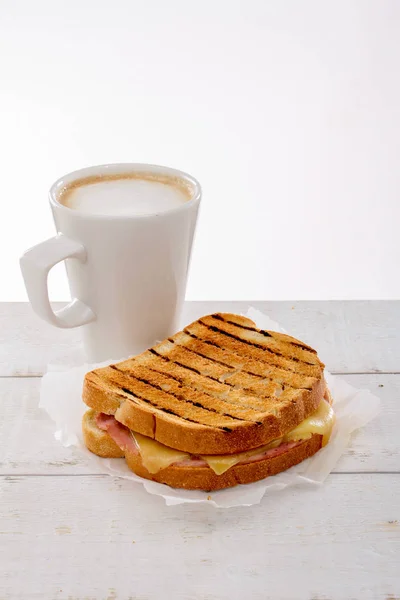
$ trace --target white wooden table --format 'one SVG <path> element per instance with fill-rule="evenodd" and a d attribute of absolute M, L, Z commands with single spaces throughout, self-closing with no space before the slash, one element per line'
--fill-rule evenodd
<path fill-rule="evenodd" d="M 37 598 L 72 600 L 105 599 L 198 599 L 205 600 L 228 599 L 378 599 L 393 600 L 400 597 L 400 302 L 340 302 L 254 303 L 293 334 L 315 346 L 329 369 L 357 387 L 367 387 L 383 399 L 383 413 L 355 436 L 334 472 L 321 488 L 291 489 L 281 494 L 279 503 L 265 497 L 260 505 L 247 508 L 217 509 L 208 505 L 165 506 L 163 499 L 148 495 L 139 484 L 91 473 L 85 458 L 72 449 L 65 449 L 52 438 L 53 426 L 37 407 L 40 378 L 49 362 L 58 359 L 68 364 L 77 349 L 79 332 L 56 330 L 38 320 L 26 304 L 0 304 L 0 599 Z M 216 310 L 244 311 L 249 303 L 201 302 L 185 304 L 186 321 Z"/>

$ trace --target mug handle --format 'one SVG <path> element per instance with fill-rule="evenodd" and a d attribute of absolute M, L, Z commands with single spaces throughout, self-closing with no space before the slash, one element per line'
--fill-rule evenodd
<path fill-rule="evenodd" d="M 83 245 L 59 233 L 58 235 L 37 245 L 26 251 L 20 259 L 20 265 L 29 299 L 33 309 L 42 319 L 59 328 L 72 328 L 81 326 L 93 321 L 96 317 L 90 307 L 75 297 L 66 307 L 54 312 L 51 308 L 48 289 L 48 274 L 51 268 L 60 262 L 68 258 L 75 258 L 86 262 L 86 250 Z"/>

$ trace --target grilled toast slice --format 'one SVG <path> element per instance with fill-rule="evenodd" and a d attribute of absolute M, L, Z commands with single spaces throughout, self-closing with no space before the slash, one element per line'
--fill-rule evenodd
<path fill-rule="evenodd" d="M 152 438 L 169 447 L 195 454 L 231 454 L 258 447 L 284 435 L 316 410 L 325 393 L 324 366 L 312 348 L 287 335 L 258 329 L 251 320 L 238 315 L 218 313 L 200 318 L 180 332 L 141 354 L 126 361 L 89 372 L 85 378 L 83 397 L 85 403 L 96 411 L 114 415 L 117 420 L 132 430 Z"/>

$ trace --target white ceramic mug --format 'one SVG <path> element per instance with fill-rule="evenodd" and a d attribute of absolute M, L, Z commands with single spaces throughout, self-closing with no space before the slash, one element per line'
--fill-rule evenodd
<path fill-rule="evenodd" d="M 138 353 L 177 331 L 184 297 L 192 245 L 201 195 L 201 187 L 195 179 L 183 172 L 160 166 L 137 164 L 110 164 L 83 169 L 69 174 L 56 181 L 50 189 L 49 199 L 58 235 L 30 249 L 21 257 L 20 264 L 30 302 L 35 312 L 46 321 L 60 328 L 82 327 L 84 346 L 89 363 L 122 358 Z M 58 202 L 59 191 L 69 184 L 89 176 L 144 172 L 181 178 L 192 190 L 191 198 L 177 207 L 158 214 L 143 215 L 113 216 L 81 213 Z M 55 264 L 65 260 L 72 300 L 65 308 L 55 312 L 51 309 L 47 283 L 48 272 Z"/>

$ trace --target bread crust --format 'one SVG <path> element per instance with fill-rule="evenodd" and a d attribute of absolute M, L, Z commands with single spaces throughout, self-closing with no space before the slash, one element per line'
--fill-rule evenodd
<path fill-rule="evenodd" d="M 97 413 L 93 410 L 88 410 L 84 415 L 82 421 L 82 431 L 85 444 L 92 453 L 104 458 L 123 458 L 126 454 L 107 433 L 98 428 L 95 419 Z"/>
<path fill-rule="evenodd" d="M 115 383 L 102 379 L 102 368 L 86 374 L 83 391 L 83 400 L 90 407 L 97 411 L 112 415 L 120 422 L 132 430 L 152 438 L 169 447 L 193 454 L 233 454 L 264 445 L 292 430 L 316 410 L 325 393 L 326 386 L 323 374 L 323 366 L 315 354 L 316 368 L 320 367 L 320 378 L 313 378 L 314 382 L 310 389 L 296 389 L 294 399 L 278 403 L 255 420 L 236 421 L 232 427 L 219 427 L 200 424 L 179 418 L 144 402 L 132 394 L 126 393 L 118 379 L 123 380 L 124 374 L 115 373 Z M 229 323 L 237 323 L 248 328 L 255 328 L 254 322 L 247 318 L 231 314 L 221 315 Z M 289 340 L 298 341 L 288 336 L 277 336 Z M 302 348 L 310 348 L 304 344 L 298 342 Z"/>
<path fill-rule="evenodd" d="M 248 484 L 282 472 L 312 456 L 322 447 L 322 435 L 315 434 L 309 439 L 278 456 L 240 465 L 235 465 L 219 476 L 209 466 L 199 467 L 179 467 L 171 465 L 155 474 L 150 474 L 143 465 L 140 455 L 127 451 L 125 455 L 126 462 L 132 471 L 143 478 L 166 484 L 171 487 L 192 490 L 214 491 L 236 486 L 238 484 Z"/>
<path fill-rule="evenodd" d="M 321 448 L 323 436 L 316 434 L 280 455 L 245 464 L 239 464 L 232 467 L 219 476 L 208 466 L 176 466 L 172 465 L 152 475 L 144 466 L 139 452 L 122 451 L 107 433 L 98 428 L 95 422 L 95 412 L 91 410 L 84 414 L 82 425 L 85 444 L 91 452 L 101 457 L 116 458 L 124 456 L 129 467 L 134 473 L 143 478 L 165 484 L 171 487 L 183 489 L 213 491 L 243 484 L 251 483 L 286 470 L 312 456 Z"/>

